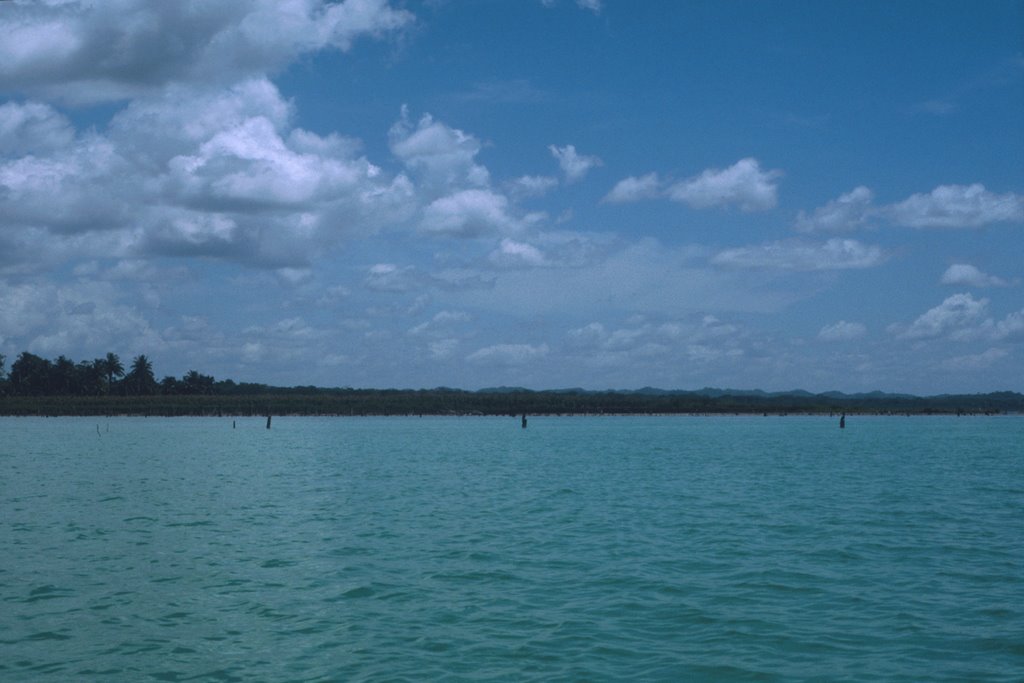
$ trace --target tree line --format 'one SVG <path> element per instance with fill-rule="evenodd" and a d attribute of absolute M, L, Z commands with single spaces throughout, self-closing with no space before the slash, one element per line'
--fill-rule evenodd
<path fill-rule="evenodd" d="M 863 395 L 739 392 L 716 390 L 681 391 L 587 391 L 580 389 L 532 391 L 518 387 L 473 391 L 441 387 L 430 389 L 363 389 L 305 386 L 283 387 L 223 380 L 191 370 L 180 378 L 168 376 L 157 382 L 148 356 L 137 355 L 126 368 L 116 353 L 92 360 L 76 362 L 64 356 L 51 360 L 23 351 L 6 370 L 4 356 L 0 356 L 0 415 L 221 415 L 293 414 L 298 415 L 439 415 L 580 414 L 699 414 L 710 413 L 777 414 L 849 412 L 853 413 L 898 414 L 1024 413 L 1024 395 L 1014 392 L 923 397 L 878 393 Z"/>
<path fill-rule="evenodd" d="M 160 381 L 156 381 L 151 360 L 144 354 L 137 355 L 126 368 L 117 354 L 108 352 L 104 357 L 76 362 L 63 355 L 51 360 L 26 351 L 18 355 L 7 370 L 5 357 L 0 353 L 0 395 L 19 396 L 146 396 L 169 395 L 201 395 L 214 393 L 216 382 L 213 377 L 191 370 L 179 379 L 172 376 L 166 376 Z"/>

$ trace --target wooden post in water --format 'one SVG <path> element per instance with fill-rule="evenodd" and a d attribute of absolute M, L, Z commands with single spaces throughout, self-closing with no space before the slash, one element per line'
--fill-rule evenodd
<path fill-rule="evenodd" d="M 271 429 L 271 417 L 269 414 L 267 417 L 266 428 L 267 430 Z"/>
<path fill-rule="evenodd" d="M 525 429 L 526 427 L 527 429 L 527 418 L 525 414 L 525 412 L 522 416 L 521 421 L 521 428 Z"/>

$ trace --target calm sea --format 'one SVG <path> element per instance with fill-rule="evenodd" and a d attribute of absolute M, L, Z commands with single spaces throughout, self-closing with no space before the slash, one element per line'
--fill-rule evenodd
<path fill-rule="evenodd" d="M 1024 681 L 1024 417 L 958 418 L 849 417 L 844 431 L 826 417 L 533 417 L 524 431 L 516 418 L 275 418 L 269 432 L 263 420 L 222 418 L 0 419 L 0 681 L 458 681 L 462 680 L 667 681 Z"/>

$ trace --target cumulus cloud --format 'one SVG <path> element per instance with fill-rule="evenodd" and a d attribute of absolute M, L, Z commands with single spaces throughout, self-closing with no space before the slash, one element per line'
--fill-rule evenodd
<path fill-rule="evenodd" d="M 961 342 L 979 341 L 998 342 L 1012 342 L 1024 340 L 1024 309 L 1012 312 L 1001 319 L 988 316 L 989 298 L 976 299 L 967 292 L 950 296 L 937 306 L 925 312 L 909 325 L 899 323 L 889 326 L 889 332 L 903 339 L 920 340 L 946 338 Z"/>
<path fill-rule="evenodd" d="M 252 79 L 220 91 L 179 87 L 134 101 L 113 118 L 105 136 L 94 132 L 76 135 L 64 118 L 46 104 L 6 104 L 0 107 L 0 184 L 2 201 L 0 246 L 6 246 L 6 257 L 39 262 L 66 254 L 146 257 L 150 255 L 211 256 L 259 267 L 304 266 L 321 251 L 342 238 L 371 233 L 384 225 L 400 224 L 414 214 L 417 201 L 413 183 L 402 174 L 390 178 L 360 154 L 358 142 L 334 134 L 323 136 L 290 126 L 291 106 L 267 79 Z"/>
<path fill-rule="evenodd" d="M 400 120 L 393 125 L 389 134 L 391 151 L 406 167 L 415 174 L 421 183 L 440 192 L 454 188 L 473 187 L 487 187 L 491 178 L 486 168 L 476 163 L 475 158 L 481 148 L 480 142 L 473 136 L 437 121 L 430 114 L 424 114 L 414 126 L 410 121 L 407 108 L 403 107 Z"/>
<path fill-rule="evenodd" d="M 861 228 L 867 223 L 873 212 L 872 206 L 873 192 L 866 187 L 860 186 L 840 196 L 809 214 L 801 210 L 796 218 L 795 229 L 800 232 L 827 232 L 831 233 L 848 232 Z"/>
<path fill-rule="evenodd" d="M 548 149 L 558 162 L 568 182 L 572 183 L 580 180 L 593 168 L 603 165 L 601 159 L 595 156 L 582 155 L 578 153 L 574 145 L 559 147 L 551 144 Z"/>
<path fill-rule="evenodd" d="M 917 228 L 977 228 L 995 223 L 1024 221 L 1024 196 L 1012 193 L 996 194 L 989 191 L 980 182 L 970 185 L 941 185 L 928 194 L 916 194 L 888 208 L 887 215 L 895 224 Z"/>
<path fill-rule="evenodd" d="M 381 170 L 364 159 L 350 159 L 333 156 L 330 143 L 304 131 L 294 131 L 292 143 L 298 142 L 306 151 L 296 150 L 283 140 L 270 120 L 256 116 L 232 128 L 222 130 L 201 145 L 195 154 L 175 157 L 168 162 L 168 184 L 189 204 L 218 208 L 241 208 L 250 211 L 259 206 L 308 206 L 312 201 L 329 199 L 359 189 L 361 185 L 375 183 Z"/>
<path fill-rule="evenodd" d="M 418 289 L 422 284 L 422 278 L 419 272 L 412 266 L 399 267 L 395 264 L 387 263 L 381 263 L 371 266 L 364 280 L 364 286 L 371 290 L 387 292 L 403 292 Z"/>
<path fill-rule="evenodd" d="M 457 271 L 433 273 L 424 272 L 414 266 L 400 266 L 390 263 L 378 263 L 369 268 L 363 282 L 365 288 L 373 291 L 398 293 L 420 291 L 427 288 L 433 288 L 451 291 L 460 291 L 488 288 L 494 284 L 476 274 Z"/>
<path fill-rule="evenodd" d="M 12 286 L 0 281 L 0 336 L 18 339 L 23 348 L 45 355 L 69 354 L 80 348 L 96 349 L 97 354 L 102 349 L 131 347 L 160 351 L 166 343 L 137 308 L 122 301 L 120 289 L 115 283 L 81 281 L 61 286 L 39 283 Z"/>
<path fill-rule="evenodd" d="M 861 338 L 866 334 L 866 329 L 865 325 L 855 322 L 848 322 L 842 320 L 836 323 L 822 327 L 818 334 L 818 338 L 824 341 L 846 341 Z"/>
<path fill-rule="evenodd" d="M 741 345 L 744 338 L 743 332 L 738 326 L 723 322 L 711 315 L 704 315 L 692 320 L 679 320 L 658 324 L 640 321 L 625 327 L 611 328 L 599 322 L 592 322 L 585 326 L 567 331 L 570 347 L 586 353 L 587 363 L 608 366 L 638 363 L 644 364 L 656 359 L 661 363 L 666 355 L 674 355 L 694 364 L 706 365 L 720 360 L 737 358 L 745 353 Z"/>
<path fill-rule="evenodd" d="M 976 325 L 957 330 L 952 334 L 953 338 L 962 341 L 978 340 L 1001 341 L 1015 341 L 1024 339 L 1024 308 L 1019 311 L 1013 312 L 1002 319 L 987 318 Z"/>
<path fill-rule="evenodd" d="M 163 220 L 157 220 L 142 236 L 140 245 L 142 253 L 151 253 L 174 256 L 191 256 L 195 255 L 229 257 L 240 255 L 238 251 L 251 252 L 255 250 L 255 236 L 241 229 L 236 221 L 225 215 L 214 213 L 184 212 L 169 212 Z"/>
<path fill-rule="evenodd" d="M 750 268 L 813 271 L 870 268 L 881 264 L 885 259 L 885 254 L 879 247 L 864 244 L 855 240 L 834 238 L 822 244 L 794 241 L 778 242 L 757 246 L 742 247 L 724 250 L 713 257 L 710 261 L 716 265 L 737 268 Z"/>
<path fill-rule="evenodd" d="M 461 191 L 433 201 L 425 209 L 422 225 L 424 231 L 431 234 L 459 237 L 474 237 L 493 232 L 506 232 L 515 228 L 516 222 L 509 213 L 509 204 L 507 198 L 490 190 L 473 189 Z"/>
<path fill-rule="evenodd" d="M 909 325 L 892 325 L 889 330 L 904 339 L 925 339 L 936 338 L 958 329 L 962 329 L 980 320 L 985 313 L 989 303 L 988 299 L 976 299 L 968 293 L 960 293 L 948 297 L 940 304 L 924 313 Z"/>
<path fill-rule="evenodd" d="M 546 176 L 531 176 L 527 175 L 514 179 L 506 184 L 506 188 L 514 197 L 529 197 L 540 196 L 545 194 L 552 189 L 558 186 L 558 182 L 557 178 Z"/>
<path fill-rule="evenodd" d="M 133 203 L 138 184 L 131 176 L 129 166 L 114 145 L 97 135 L 90 134 L 71 142 L 64 147 L 47 150 L 36 149 L 36 153 L 0 160 L 0 196 L 3 202 L 3 211 L 0 215 L 0 226 L 39 227 L 62 233 L 75 233 L 90 230 L 106 230 L 124 225 L 130 214 L 128 204 Z"/>
<path fill-rule="evenodd" d="M 36 2 L 29 0 L 6 2 L 0 20 L 0 88 L 77 101 L 121 100 L 174 83 L 231 83 L 252 75 L 275 71 L 302 54 L 323 49 L 348 50 L 360 36 L 380 36 L 409 26 L 415 18 L 409 12 L 391 7 L 387 0 L 346 0 L 334 4 L 325 0 L 258 0 L 251 2 L 212 1 L 199 3 L 153 2 L 146 0 Z"/>
<path fill-rule="evenodd" d="M 548 261 L 540 250 L 531 244 L 504 238 L 497 249 L 491 252 L 489 256 L 490 261 L 497 265 L 507 267 L 538 267 L 548 265 Z"/>
<path fill-rule="evenodd" d="M 668 188 L 668 197 L 674 201 L 684 203 L 694 208 L 706 208 L 733 205 L 739 206 L 741 210 L 750 212 L 771 209 L 777 204 L 777 182 L 783 173 L 777 170 L 763 171 L 758 161 L 752 158 L 746 158 L 725 169 L 709 169 L 697 176 L 674 184 Z"/>
<path fill-rule="evenodd" d="M 495 365 L 521 365 L 545 357 L 550 350 L 547 344 L 536 345 L 522 344 L 498 344 L 481 348 L 467 356 L 466 360 L 473 363 Z"/>
<path fill-rule="evenodd" d="M 1024 309 L 1009 314 L 1003 319 L 995 322 L 991 327 L 991 335 L 993 339 L 1000 340 L 1019 340 L 1024 339 Z"/>
<path fill-rule="evenodd" d="M 968 264 L 953 264 L 942 274 L 941 284 L 959 286 L 963 285 L 981 288 L 990 287 L 1006 287 L 1010 284 L 1004 279 L 984 273 L 975 266 Z"/>
<path fill-rule="evenodd" d="M 662 193 L 661 181 L 656 173 L 650 173 L 640 177 L 628 177 L 618 182 L 602 201 L 610 203 L 624 203 L 656 198 Z"/>
<path fill-rule="evenodd" d="M 279 133 L 287 129 L 294 114 L 293 104 L 282 97 L 276 86 L 263 76 L 236 82 L 229 87 L 205 87 L 176 84 L 135 99 L 113 117 L 108 128 L 111 141 L 126 155 L 146 169 L 157 171 L 173 157 L 190 152 L 223 131 L 236 128 L 251 120 L 259 118 L 270 122 Z"/>
<path fill-rule="evenodd" d="M 0 106 L 0 156 L 20 156 L 30 154 L 47 153 L 65 148 L 71 145 L 75 137 L 75 132 L 69 121 L 61 114 L 48 105 L 37 102 L 8 102 Z"/>

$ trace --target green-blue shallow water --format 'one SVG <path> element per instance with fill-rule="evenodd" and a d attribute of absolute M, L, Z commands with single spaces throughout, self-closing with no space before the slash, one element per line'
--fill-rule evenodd
<path fill-rule="evenodd" d="M 253 419 L 142 419 L 0 419 L 0 681 L 120 681 L 729 680 L 1021 681 L 1024 668 L 1024 418 L 848 418 L 845 431 L 825 417 L 533 417 L 524 431 L 515 418 L 275 418 L 270 432 Z"/>

